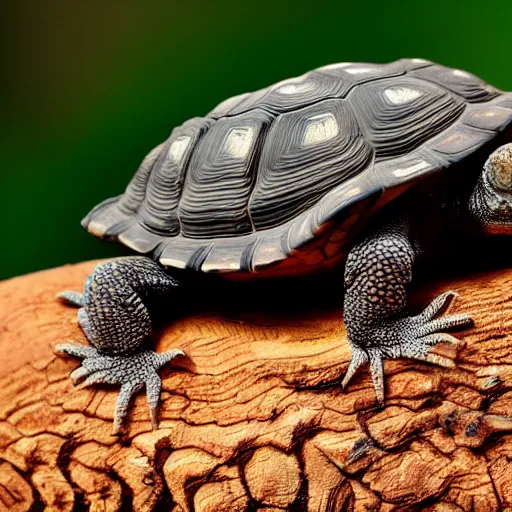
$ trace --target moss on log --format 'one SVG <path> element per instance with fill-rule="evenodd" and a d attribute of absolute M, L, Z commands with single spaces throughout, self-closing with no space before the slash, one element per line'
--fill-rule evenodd
<path fill-rule="evenodd" d="M 415 296 L 416 303 L 424 303 L 443 289 L 454 288 L 462 294 L 451 310 L 471 313 L 476 327 L 459 334 L 465 345 L 456 355 L 450 346 L 437 347 L 436 352 L 456 357 L 457 369 L 447 369 L 405 360 L 385 362 L 387 405 L 378 410 L 368 372 L 361 372 L 343 394 L 338 385 L 351 356 L 338 308 L 286 317 L 265 314 L 235 315 L 211 313 L 187 315 L 169 324 L 158 336 L 157 351 L 181 347 L 187 355 L 162 371 L 163 388 L 159 430 L 152 432 L 144 394 L 138 395 L 131 410 L 128 430 L 122 438 L 111 436 L 116 388 L 75 389 L 67 376 L 79 362 L 53 354 L 55 344 L 71 340 L 86 343 L 76 320 L 76 311 L 55 301 L 55 294 L 62 289 L 80 289 L 94 261 L 11 279 L 0 284 L 0 510 L 21 511 L 41 510 L 64 511 L 169 510 L 173 512 L 304 511 L 310 512 L 419 510 L 436 511 L 497 511 L 512 507 L 512 355 L 512 269 L 486 273 L 469 278 L 437 283 Z"/>

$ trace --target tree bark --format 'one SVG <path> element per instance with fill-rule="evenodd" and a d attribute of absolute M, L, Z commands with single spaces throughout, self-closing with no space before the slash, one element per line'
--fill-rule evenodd
<path fill-rule="evenodd" d="M 68 341 L 87 343 L 76 321 L 76 311 L 57 302 L 54 294 L 63 289 L 81 289 L 94 261 L 8 280 L 0 285 L 0 510 L 23 511 L 47 510 L 64 511 L 169 510 L 173 512 L 301 511 L 328 512 L 355 510 L 499 511 L 512 507 L 512 366 L 512 270 L 502 270 L 429 286 L 415 296 L 415 304 L 422 304 L 447 287 L 461 292 L 451 311 L 471 313 L 476 326 L 457 335 L 466 345 L 458 351 L 455 370 L 405 360 L 385 362 L 387 405 L 379 410 L 367 370 L 362 371 L 344 393 L 339 385 L 351 355 L 338 307 L 297 315 L 207 313 L 187 315 L 168 324 L 158 336 L 157 351 L 180 347 L 187 354 L 162 370 L 163 388 L 159 430 L 152 432 L 144 394 L 136 397 L 126 434 L 121 438 L 110 435 L 117 388 L 76 389 L 68 377 L 79 362 L 54 354 L 54 345 Z M 441 345 L 435 352 L 456 357 L 453 348 Z"/>

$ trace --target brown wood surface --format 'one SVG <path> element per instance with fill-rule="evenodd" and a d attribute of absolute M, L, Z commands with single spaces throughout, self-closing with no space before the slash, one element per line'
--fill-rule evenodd
<path fill-rule="evenodd" d="M 86 343 L 76 321 L 76 311 L 55 301 L 55 293 L 63 289 L 80 289 L 93 261 L 12 279 L 0 284 L 0 511 L 82 511 L 150 510 L 235 512 L 244 510 L 333 512 L 351 510 L 497 511 L 512 507 L 512 385 L 512 270 L 497 271 L 451 282 L 438 282 L 416 296 L 416 303 L 424 303 L 445 288 L 454 288 L 462 294 L 451 310 L 472 313 L 476 326 L 458 335 L 466 343 L 457 356 L 457 369 L 445 369 L 410 361 L 386 361 L 387 407 L 377 410 L 368 372 L 360 373 L 343 394 L 338 386 L 351 355 L 338 308 L 295 316 L 194 314 L 171 323 L 158 338 L 157 351 L 181 347 L 188 355 L 162 371 L 163 389 L 159 431 L 152 432 L 143 393 L 136 398 L 127 432 L 122 439 L 111 435 L 116 388 L 75 389 L 67 376 L 79 362 L 53 354 L 55 344 L 71 340 Z M 454 356 L 452 347 L 438 347 L 437 352 Z"/>

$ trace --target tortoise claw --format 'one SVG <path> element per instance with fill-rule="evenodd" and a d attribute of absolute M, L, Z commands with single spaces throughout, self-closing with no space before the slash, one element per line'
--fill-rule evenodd
<path fill-rule="evenodd" d="M 124 421 L 128 414 L 129 405 L 133 396 L 145 386 L 146 390 L 152 428 L 156 429 L 158 425 L 157 414 L 161 388 L 161 379 L 157 372 L 161 367 L 176 357 L 184 355 L 184 351 L 177 349 L 162 353 L 157 353 L 147 350 L 130 355 L 120 355 L 112 356 L 104 354 L 92 347 L 66 344 L 55 347 L 57 351 L 79 358 L 83 360 L 81 366 L 73 371 L 70 377 L 75 384 L 80 381 L 83 382 L 77 386 L 80 389 L 98 384 L 116 384 L 121 386 L 116 404 L 113 427 L 113 434 L 120 434 Z"/>

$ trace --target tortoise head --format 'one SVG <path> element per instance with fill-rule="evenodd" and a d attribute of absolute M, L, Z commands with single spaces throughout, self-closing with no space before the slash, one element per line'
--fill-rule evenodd
<path fill-rule="evenodd" d="M 486 161 L 470 200 L 470 210 L 472 214 L 481 224 L 486 232 L 490 234 L 512 234 L 512 142 L 502 146 L 495 150 Z"/>

